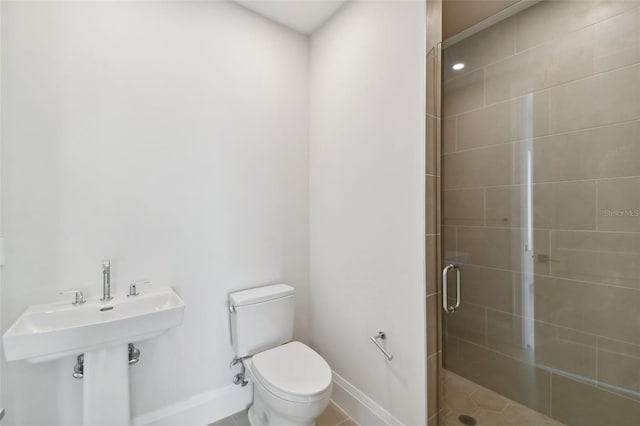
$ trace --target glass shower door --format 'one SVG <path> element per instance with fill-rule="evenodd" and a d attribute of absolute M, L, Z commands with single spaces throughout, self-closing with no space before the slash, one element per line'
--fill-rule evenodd
<path fill-rule="evenodd" d="M 640 425 L 640 11 L 638 1 L 549 1 L 540 2 L 443 50 L 442 177 L 442 265 L 455 264 L 462 274 L 460 309 L 443 315 L 442 328 L 444 392 L 440 408 L 447 412 L 440 424 L 465 424 L 457 418 L 466 414 L 482 424 Z M 449 273 L 449 296 L 455 296 L 454 274 Z"/>

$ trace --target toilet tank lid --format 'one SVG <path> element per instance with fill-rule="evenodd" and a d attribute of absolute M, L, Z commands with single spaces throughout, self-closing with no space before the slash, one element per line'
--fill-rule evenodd
<path fill-rule="evenodd" d="M 253 304 L 275 299 L 286 297 L 294 294 L 294 288 L 285 284 L 274 284 L 230 293 L 229 298 L 231 305 L 236 307 Z"/>

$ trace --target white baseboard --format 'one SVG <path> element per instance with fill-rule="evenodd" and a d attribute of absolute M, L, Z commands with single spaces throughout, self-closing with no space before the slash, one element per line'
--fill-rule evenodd
<path fill-rule="evenodd" d="M 253 397 L 252 392 L 253 386 L 242 387 L 234 385 L 230 385 L 225 387 L 199 394 L 136 417 L 132 421 L 132 426 L 205 426 L 243 410 L 249 406 Z"/>
<path fill-rule="evenodd" d="M 404 426 L 401 422 L 390 413 L 361 391 L 334 371 L 333 378 L 334 386 L 332 396 L 332 400 L 359 424 L 369 426 L 383 426 L 387 425 L 396 426 Z"/>
<path fill-rule="evenodd" d="M 253 386 L 242 387 L 234 385 L 230 385 L 225 387 L 199 394 L 136 417 L 132 421 L 132 426 L 204 426 L 230 416 L 248 407 L 251 403 Z M 338 374 L 333 371 L 333 386 L 332 400 L 359 424 L 369 426 L 403 426 L 399 420 L 369 397 Z"/>

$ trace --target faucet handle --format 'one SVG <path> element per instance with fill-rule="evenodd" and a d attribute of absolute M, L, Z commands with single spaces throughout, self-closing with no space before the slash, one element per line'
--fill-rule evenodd
<path fill-rule="evenodd" d="M 127 296 L 128 297 L 132 296 L 136 296 L 140 294 L 137 290 L 137 286 L 145 284 L 149 284 L 152 282 L 148 280 L 140 280 L 138 281 L 134 281 L 130 284 L 129 288 L 129 292 Z"/>
<path fill-rule="evenodd" d="M 72 301 L 72 305 L 77 305 L 82 304 L 86 302 L 83 292 L 81 290 L 73 289 L 72 290 L 68 290 L 62 291 L 59 292 L 60 295 L 67 294 L 75 294 L 75 299 L 73 303 Z"/>

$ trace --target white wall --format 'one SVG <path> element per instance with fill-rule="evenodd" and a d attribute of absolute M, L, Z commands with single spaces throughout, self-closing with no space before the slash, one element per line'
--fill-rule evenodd
<path fill-rule="evenodd" d="M 425 28 L 424 4 L 420 2 L 351 2 L 311 37 L 310 226 L 311 255 L 310 318 L 311 341 L 337 373 L 400 421 L 408 425 L 425 424 L 425 358 L 424 216 Z M 389 363 L 368 338 L 380 330 L 388 332 L 387 347 L 396 357 Z"/>
<path fill-rule="evenodd" d="M 233 289 L 283 281 L 298 287 L 298 335 L 304 337 L 308 276 L 308 40 L 228 2 L 2 2 L 2 224 L 7 247 L 6 265 L 2 270 L 2 331 L 30 304 L 58 301 L 58 290 L 80 287 L 92 298 L 101 292 L 100 260 L 112 258 L 114 292 L 124 292 L 130 280 L 149 277 L 155 285 L 172 285 L 186 302 L 185 325 L 156 339 L 141 343 L 142 361 L 132 368 L 133 415 L 140 415 L 191 396 L 224 388 L 231 382 L 226 296 Z M 8 410 L 3 425 L 78 424 L 81 419 L 81 382 L 70 378 L 74 360 L 70 358 L 38 365 L 3 361 L 2 403 Z"/>
<path fill-rule="evenodd" d="M 149 278 L 157 285 L 172 285 L 187 303 L 184 326 L 156 339 L 141 343 L 142 362 L 132 368 L 133 414 L 146 421 L 168 413 L 167 423 L 180 418 L 180 401 L 195 396 L 194 402 L 214 398 L 222 404 L 198 411 L 198 423 L 215 420 L 247 395 L 228 395 L 230 351 L 225 294 L 238 288 L 279 281 L 295 284 L 298 294 L 297 338 L 311 341 L 338 374 L 401 421 L 409 425 L 425 423 L 424 239 L 424 5 L 417 2 L 355 2 L 345 7 L 311 39 L 311 70 L 308 39 L 225 2 L 1 2 L 2 235 L 7 239 L 6 265 L 2 270 L 1 324 L 3 332 L 29 304 L 58 301 L 58 290 L 81 287 L 92 298 L 101 292 L 100 261 L 112 258 L 114 291 L 123 292 L 131 279 Z M 81 382 L 70 378 L 74 358 L 47 363 L 2 362 L 2 405 L 8 408 L 5 424 L 80 424 Z M 387 345 L 396 358 L 389 364 L 367 338 L 382 328 L 389 334 Z M 309 288 L 309 246 L 313 287 Z"/>

